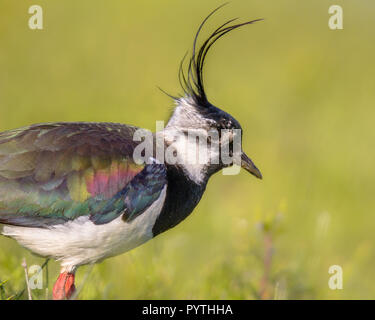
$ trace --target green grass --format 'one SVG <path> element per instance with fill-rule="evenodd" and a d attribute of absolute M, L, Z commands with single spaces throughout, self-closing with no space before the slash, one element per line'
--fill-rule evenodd
<path fill-rule="evenodd" d="M 259 182 L 244 172 L 237 176 L 216 175 L 212 179 L 202 200 L 192 215 L 180 225 L 131 252 L 105 261 L 87 273 L 89 266 L 78 270 L 78 287 L 88 273 L 80 294 L 81 299 L 218 299 L 255 299 L 259 298 L 298 299 L 375 299 L 375 278 L 372 273 L 375 261 L 374 234 L 375 205 L 374 194 L 375 119 L 374 94 L 375 55 L 373 1 L 337 1 L 344 8 L 344 30 L 333 31 L 328 28 L 328 2 L 323 0 L 307 2 L 289 0 L 268 2 L 254 1 L 234 1 L 215 16 L 207 26 L 209 31 L 227 19 L 238 16 L 244 19 L 264 18 L 266 20 L 237 31 L 221 40 L 208 56 L 205 79 L 209 100 L 237 117 L 244 129 L 244 149 L 262 171 L 265 180 Z M 180 92 L 177 79 L 178 63 L 191 44 L 199 22 L 221 1 L 127 1 L 38 1 L 44 10 L 45 30 L 32 32 L 27 26 L 29 4 L 22 1 L 0 0 L 0 131 L 40 122 L 63 121 L 107 121 L 127 123 L 153 129 L 155 120 L 167 119 L 173 104 L 156 86 L 174 94 Z M 0 242 L 0 298 L 5 299 L 23 291 L 25 282 L 21 259 L 25 256 L 29 265 L 45 261 L 31 255 L 12 240 L 1 237 Z M 337 264 L 343 267 L 343 290 L 330 290 L 328 268 Z M 50 290 L 60 267 L 53 261 L 49 266 Z M 34 298 L 44 298 L 45 290 L 33 290 Z M 20 298 L 28 298 L 25 291 Z"/>

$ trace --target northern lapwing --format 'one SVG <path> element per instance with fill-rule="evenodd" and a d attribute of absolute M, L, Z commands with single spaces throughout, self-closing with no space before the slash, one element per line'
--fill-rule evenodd
<path fill-rule="evenodd" d="M 230 20 L 219 27 L 196 49 L 198 37 L 205 22 L 219 7 L 209 14 L 200 25 L 194 40 L 192 52 L 185 71 L 181 62 L 179 78 L 184 93 L 174 98 L 176 106 L 165 128 L 150 135 L 153 146 L 161 144 L 164 157 L 173 145 L 173 154 L 179 161 L 161 161 L 155 153 L 159 149 L 155 147 L 150 155 L 143 151 L 137 159 L 134 152 L 147 138 L 134 139 L 139 128 L 123 124 L 109 123 L 55 123 L 37 124 L 0 133 L 0 222 L 3 226 L 2 234 L 16 240 L 23 246 L 39 256 L 55 259 L 61 263 L 61 272 L 53 288 L 53 299 L 69 299 L 75 291 L 74 280 L 75 272 L 79 266 L 96 263 L 108 258 L 131 250 L 181 222 L 192 212 L 202 197 L 210 176 L 222 169 L 232 165 L 221 160 L 213 161 L 214 157 L 221 159 L 225 144 L 233 148 L 234 138 L 242 134 L 241 126 L 234 117 L 209 103 L 203 86 L 203 67 L 207 53 L 215 42 L 230 31 L 259 20 L 233 24 L 235 19 Z M 199 162 L 186 162 L 186 155 L 197 146 L 196 140 L 188 140 L 185 134 L 218 130 L 218 151 Z M 261 173 L 241 148 L 239 165 L 258 178 L 262 178 Z M 144 163 L 138 160 L 143 157 Z"/>

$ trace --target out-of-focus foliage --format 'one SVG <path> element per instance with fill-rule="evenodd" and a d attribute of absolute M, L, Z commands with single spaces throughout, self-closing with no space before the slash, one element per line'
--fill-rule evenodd
<path fill-rule="evenodd" d="M 90 266 L 78 270 L 78 287 L 84 282 L 79 298 L 86 299 L 185 299 L 251 299 L 255 298 L 340 299 L 375 298 L 375 278 L 372 270 L 375 263 L 374 130 L 375 20 L 375 3 L 369 0 L 337 2 L 344 8 L 344 30 L 328 29 L 328 8 L 331 1 L 269 1 L 253 0 L 232 2 L 215 15 L 206 27 L 206 33 L 230 18 L 239 16 L 245 19 L 266 18 L 263 21 L 236 31 L 222 39 L 208 56 L 205 79 L 209 100 L 237 117 L 244 129 L 244 148 L 263 172 L 264 180 L 260 181 L 243 172 L 238 176 L 213 176 L 202 200 L 192 215 L 183 223 L 132 252 L 105 261 L 88 272 Z M 158 90 L 157 85 L 173 94 L 180 92 L 177 79 L 178 63 L 191 44 L 199 23 L 220 1 L 106 1 L 80 0 L 38 1 L 44 10 L 44 31 L 33 31 L 28 28 L 28 1 L 0 0 L 0 131 L 40 122 L 67 121 L 106 121 L 127 123 L 154 129 L 155 120 L 167 119 L 173 105 L 172 101 Z M 14 298 L 24 288 L 25 280 L 21 261 L 24 256 L 29 265 L 44 263 L 41 258 L 33 257 L 12 240 L 0 237 L 0 298 Z M 343 267 L 343 290 L 330 290 L 328 269 L 332 264 Z M 49 268 L 49 291 L 58 273 L 58 263 L 51 262 Z M 45 289 L 32 291 L 35 298 L 45 298 Z M 28 298 L 25 291 L 20 298 Z"/>

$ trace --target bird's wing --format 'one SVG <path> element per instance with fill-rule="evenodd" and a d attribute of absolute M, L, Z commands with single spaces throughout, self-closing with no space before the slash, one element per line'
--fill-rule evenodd
<path fill-rule="evenodd" d="M 33 227 L 43 227 L 61 223 L 83 216 L 89 216 L 94 223 L 99 224 L 108 222 L 125 212 L 124 218 L 131 220 L 146 209 L 159 195 L 166 182 L 164 166 L 156 164 L 138 165 L 133 160 L 133 151 L 137 144 L 133 139 L 133 134 L 138 128 L 119 124 L 107 123 L 54 123 L 36 125 L 0 133 L 0 223 Z"/>

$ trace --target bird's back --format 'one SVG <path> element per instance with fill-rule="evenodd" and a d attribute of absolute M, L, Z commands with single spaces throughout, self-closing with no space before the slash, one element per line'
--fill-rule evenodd
<path fill-rule="evenodd" d="M 132 158 L 133 151 L 136 144 L 131 137 L 137 128 L 120 124 L 106 123 L 52 123 L 35 125 L 0 133 L 0 222 L 25 226 L 40 226 L 57 224 L 88 213 L 87 201 L 91 199 L 99 199 L 108 200 L 118 192 L 138 173 L 143 169 L 142 165 L 135 164 Z"/>

